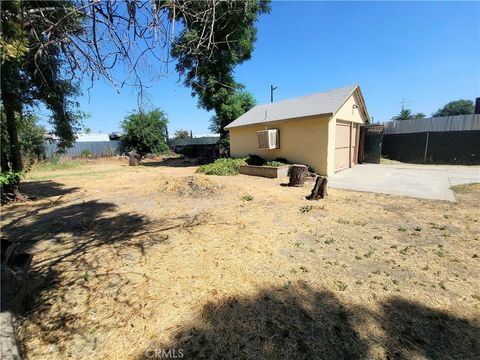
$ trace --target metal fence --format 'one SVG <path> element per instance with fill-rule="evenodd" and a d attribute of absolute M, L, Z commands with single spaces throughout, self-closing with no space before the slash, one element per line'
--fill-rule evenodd
<path fill-rule="evenodd" d="M 97 156 L 108 156 L 119 155 L 124 152 L 124 148 L 123 143 L 119 140 L 113 140 L 111 141 L 103 141 L 81 142 L 77 142 L 71 147 L 67 149 L 63 155 L 74 157 L 84 156 L 88 155 Z M 44 143 L 45 153 L 45 157 L 50 158 L 55 155 L 58 149 L 56 143 L 46 142 Z"/>
<path fill-rule="evenodd" d="M 480 164 L 480 114 L 433 118 L 395 121 L 384 123 L 384 133 L 382 151 L 382 155 L 390 159 L 406 162 L 440 164 Z"/>

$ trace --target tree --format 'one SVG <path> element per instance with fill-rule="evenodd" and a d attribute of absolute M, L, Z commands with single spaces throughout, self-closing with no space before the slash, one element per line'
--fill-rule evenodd
<path fill-rule="evenodd" d="M 415 114 L 409 109 L 402 108 L 399 114 L 393 117 L 392 120 L 405 120 L 416 119 L 420 119 L 425 117 L 425 114 L 418 112 L 420 113 L 415 113 Z"/>
<path fill-rule="evenodd" d="M 174 136 L 175 139 L 186 139 L 191 137 L 190 134 L 191 133 L 187 130 L 181 129 L 175 131 Z"/>
<path fill-rule="evenodd" d="M 15 113 L 15 120 L 17 125 L 19 146 L 22 159 L 26 160 L 30 163 L 35 160 L 43 156 L 44 152 L 44 138 L 46 131 L 44 127 L 38 125 L 37 117 L 33 114 L 29 113 L 22 115 L 18 113 Z M 1 167 L 2 171 L 7 171 L 9 168 L 8 162 L 10 153 L 9 135 L 7 130 L 6 121 L 6 116 L 3 108 L 0 108 L 1 126 Z"/>
<path fill-rule="evenodd" d="M 224 103 L 219 106 L 216 114 L 211 119 L 209 130 L 215 133 L 221 133 L 226 125 L 233 121 L 256 105 L 256 101 L 252 94 L 248 92 L 241 90 L 237 90 L 231 94 L 226 98 Z"/>
<path fill-rule="evenodd" d="M 474 114 L 474 105 L 473 101 L 469 100 L 458 100 L 449 102 L 432 115 L 434 117 L 455 116 L 456 115 L 465 115 Z"/>
<path fill-rule="evenodd" d="M 212 25 L 213 31 L 219 38 L 228 39 L 228 42 L 220 42 L 216 44 L 215 49 L 208 58 L 199 56 L 196 50 L 198 34 L 202 33 L 203 25 L 192 20 L 187 14 L 182 14 L 182 24 L 187 25 L 178 37 L 173 47 L 172 54 L 178 61 L 176 68 L 179 73 L 184 76 L 184 84 L 192 88 L 192 95 L 198 97 L 199 106 L 209 111 L 214 110 L 216 115 L 212 121 L 214 131 L 219 132 L 222 139 L 226 139 L 228 134 L 224 129 L 228 122 L 233 120 L 232 113 L 238 110 L 249 106 L 238 106 L 240 98 L 246 100 L 244 93 L 240 91 L 242 86 L 234 80 L 233 70 L 235 66 L 251 58 L 256 38 L 256 29 L 255 24 L 261 14 L 270 12 L 269 1 L 262 1 L 248 0 L 243 2 L 238 1 L 216 2 L 213 9 L 220 14 Z M 208 2 L 198 1 L 191 7 L 195 8 L 194 13 L 207 11 Z"/>
<path fill-rule="evenodd" d="M 127 150 L 135 150 L 143 155 L 149 153 L 159 154 L 168 153 L 169 149 L 167 143 L 167 126 L 168 120 L 166 114 L 158 108 L 151 111 L 147 112 L 141 110 L 137 111 L 133 111 L 122 121 L 121 125 L 123 132 L 122 139 L 126 146 Z"/>
<path fill-rule="evenodd" d="M 56 41 L 56 34 L 47 32 L 51 24 L 59 23 L 58 28 L 70 32 L 79 31 L 79 20 L 75 17 L 70 17 L 63 22 L 64 17 L 74 7 L 70 1 L 44 1 L 40 2 L 30 1 L 10 1 L 2 3 L 2 36 L 1 43 L 2 47 L 1 98 L 5 114 L 5 124 L 7 129 L 9 143 L 8 160 L 12 165 L 12 170 L 17 172 L 23 169 L 19 139 L 18 119 L 20 119 L 26 107 L 33 107 L 42 102 L 52 114 L 51 121 L 55 133 L 60 139 L 59 147 L 63 148 L 74 142 L 74 132 L 81 116 L 76 110 L 77 104 L 70 99 L 79 93 L 76 84 L 63 76 L 62 67 L 64 61 L 61 56 L 61 44 Z M 56 8 L 48 12 L 41 9 L 51 6 Z"/>

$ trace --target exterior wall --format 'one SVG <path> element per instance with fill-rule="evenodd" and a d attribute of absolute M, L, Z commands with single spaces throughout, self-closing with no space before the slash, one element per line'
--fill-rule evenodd
<path fill-rule="evenodd" d="M 229 129 L 230 133 L 230 147 L 231 155 L 235 157 L 243 157 L 252 154 L 258 155 L 267 160 L 273 160 L 279 157 L 284 158 L 294 163 L 298 163 L 310 165 L 318 172 L 324 175 L 328 175 L 328 156 L 327 152 L 329 140 L 329 127 L 330 119 L 327 117 L 310 117 L 306 118 L 285 121 L 250 125 Z M 279 129 L 280 135 L 280 148 L 271 150 L 258 148 L 256 131 L 268 129 Z"/>
<path fill-rule="evenodd" d="M 367 119 L 365 117 L 362 111 L 360 111 L 360 104 L 358 100 L 355 92 L 354 92 L 332 118 L 328 125 L 328 132 L 329 136 L 328 149 L 327 170 L 327 174 L 330 175 L 334 174 L 335 170 L 335 145 L 336 123 L 337 120 L 342 121 L 348 121 L 361 124 L 365 123 Z M 354 105 L 358 106 L 354 109 Z"/>

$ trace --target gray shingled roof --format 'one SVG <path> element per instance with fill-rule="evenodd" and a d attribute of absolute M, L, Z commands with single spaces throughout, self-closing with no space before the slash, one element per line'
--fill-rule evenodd
<path fill-rule="evenodd" d="M 249 125 L 302 117 L 318 115 L 333 115 L 343 104 L 355 89 L 358 85 L 353 85 L 324 92 L 316 93 L 304 96 L 256 106 L 235 120 L 225 127 L 226 129 Z"/>

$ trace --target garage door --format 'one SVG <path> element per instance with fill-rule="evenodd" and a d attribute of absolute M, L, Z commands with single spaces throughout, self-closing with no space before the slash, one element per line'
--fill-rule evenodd
<path fill-rule="evenodd" d="M 344 169 L 350 167 L 351 137 L 351 123 L 347 122 L 341 122 L 337 121 L 336 125 L 335 146 L 335 171 L 339 171 Z"/>

